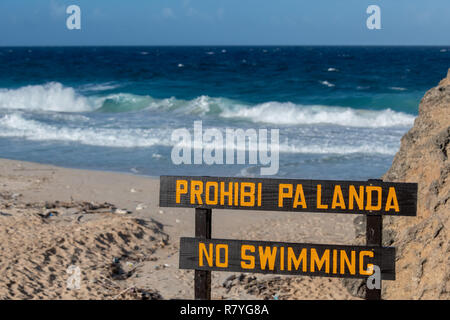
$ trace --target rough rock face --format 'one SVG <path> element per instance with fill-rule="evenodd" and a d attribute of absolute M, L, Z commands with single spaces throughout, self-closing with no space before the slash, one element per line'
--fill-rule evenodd
<path fill-rule="evenodd" d="M 450 86 L 450 69 L 447 77 L 424 95 L 419 107 L 419 114 L 412 129 L 401 139 L 401 147 L 394 159 L 392 166 L 383 178 L 384 181 L 407 182 L 418 182 L 418 217 L 390 217 L 384 219 L 386 232 L 384 236 L 384 244 L 397 247 L 397 281 L 383 281 L 383 299 L 450 299 L 450 254 L 448 229 L 450 225 Z"/>

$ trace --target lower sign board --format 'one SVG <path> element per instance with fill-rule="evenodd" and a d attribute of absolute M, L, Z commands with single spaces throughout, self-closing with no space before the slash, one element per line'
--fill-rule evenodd
<path fill-rule="evenodd" d="M 351 246 L 337 245 L 288 243 L 276 242 L 193 238 L 180 238 L 180 258 L 179 265 L 181 269 L 188 269 L 218 271 L 282 274 L 350 278 L 366 278 L 373 274 L 371 266 L 375 265 L 380 268 L 382 280 L 395 280 L 395 248 L 389 247 L 384 248 L 380 247 Z"/>

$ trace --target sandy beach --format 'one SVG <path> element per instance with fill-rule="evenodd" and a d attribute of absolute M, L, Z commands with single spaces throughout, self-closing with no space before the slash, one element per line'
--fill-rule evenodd
<path fill-rule="evenodd" d="M 159 179 L 118 173 L 69 169 L 26 162 L 0 159 L 0 255 L 2 263 L 0 270 L 0 298 L 5 299 L 193 299 L 193 271 L 178 269 L 178 249 L 180 236 L 194 236 L 194 209 L 158 208 Z M 354 215 L 336 215 L 214 210 L 212 238 L 343 244 L 356 244 Z M 337 279 L 212 272 L 212 299 L 355 299 Z M 70 282 L 75 273 L 70 273 L 76 266 L 80 272 L 79 289 Z"/>
<path fill-rule="evenodd" d="M 0 7 L 0 107 L 0 300 L 109 301 L 106 309 L 118 317 L 110 301 L 124 302 L 156 300 L 166 318 L 220 317 L 233 316 L 277 318 L 277 313 L 305 314 L 305 305 L 313 305 L 314 312 L 337 311 L 318 307 L 316 301 L 355 300 L 450 300 L 450 42 L 450 1 L 397 1 L 351 2 L 348 8 L 342 2 L 332 1 L 45 1 L 1 0 Z M 128 317 L 137 313 L 135 307 L 125 309 L 118 303 Z M 151 318 L 160 312 L 150 307 Z"/>
<path fill-rule="evenodd" d="M 179 240 L 181 236 L 194 237 L 194 209 L 159 208 L 159 179 L 122 173 L 70 169 L 27 162 L 0 159 L 0 299 L 193 299 L 194 271 L 178 269 Z M 450 130 L 448 117 L 450 80 L 450 69 L 447 77 L 426 93 L 419 107 L 420 113 L 413 127 L 402 139 L 401 147 L 383 181 L 415 182 L 419 185 L 417 216 L 384 220 L 383 245 L 396 247 L 396 281 L 383 281 L 383 299 L 449 299 L 448 247 L 449 177 Z M 351 214 L 340 214 L 213 210 L 212 238 L 308 243 L 363 245 L 364 219 Z M 361 296 L 361 282 L 344 281 L 336 278 L 281 276 L 224 272 L 212 272 L 212 299 L 356 299 Z"/>

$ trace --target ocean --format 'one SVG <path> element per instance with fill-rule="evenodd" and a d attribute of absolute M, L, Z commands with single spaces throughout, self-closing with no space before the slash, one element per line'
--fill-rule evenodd
<path fill-rule="evenodd" d="M 174 129 L 186 128 L 192 132 L 195 121 L 202 121 L 203 128 L 231 129 L 279 129 L 279 171 L 274 177 L 287 178 L 361 180 L 380 177 L 386 172 L 399 148 L 401 137 L 412 127 L 421 97 L 445 76 L 450 65 L 450 47 L 275 47 L 200 47 L 0 47 L 0 157 L 77 168 L 116 171 L 148 176 L 173 175 L 237 176 L 249 177 L 260 176 L 260 164 L 221 165 L 215 164 L 175 165 L 171 159 L 171 152 L 175 142 L 170 139 Z"/>

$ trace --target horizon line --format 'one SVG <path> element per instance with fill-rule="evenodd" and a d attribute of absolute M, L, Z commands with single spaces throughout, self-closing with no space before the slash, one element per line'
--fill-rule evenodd
<path fill-rule="evenodd" d="M 82 45 L 84 44 L 64 45 L 0 45 L 0 48 L 19 47 L 446 47 L 450 47 L 450 44 L 101 44 L 97 45 L 93 44 Z"/>

